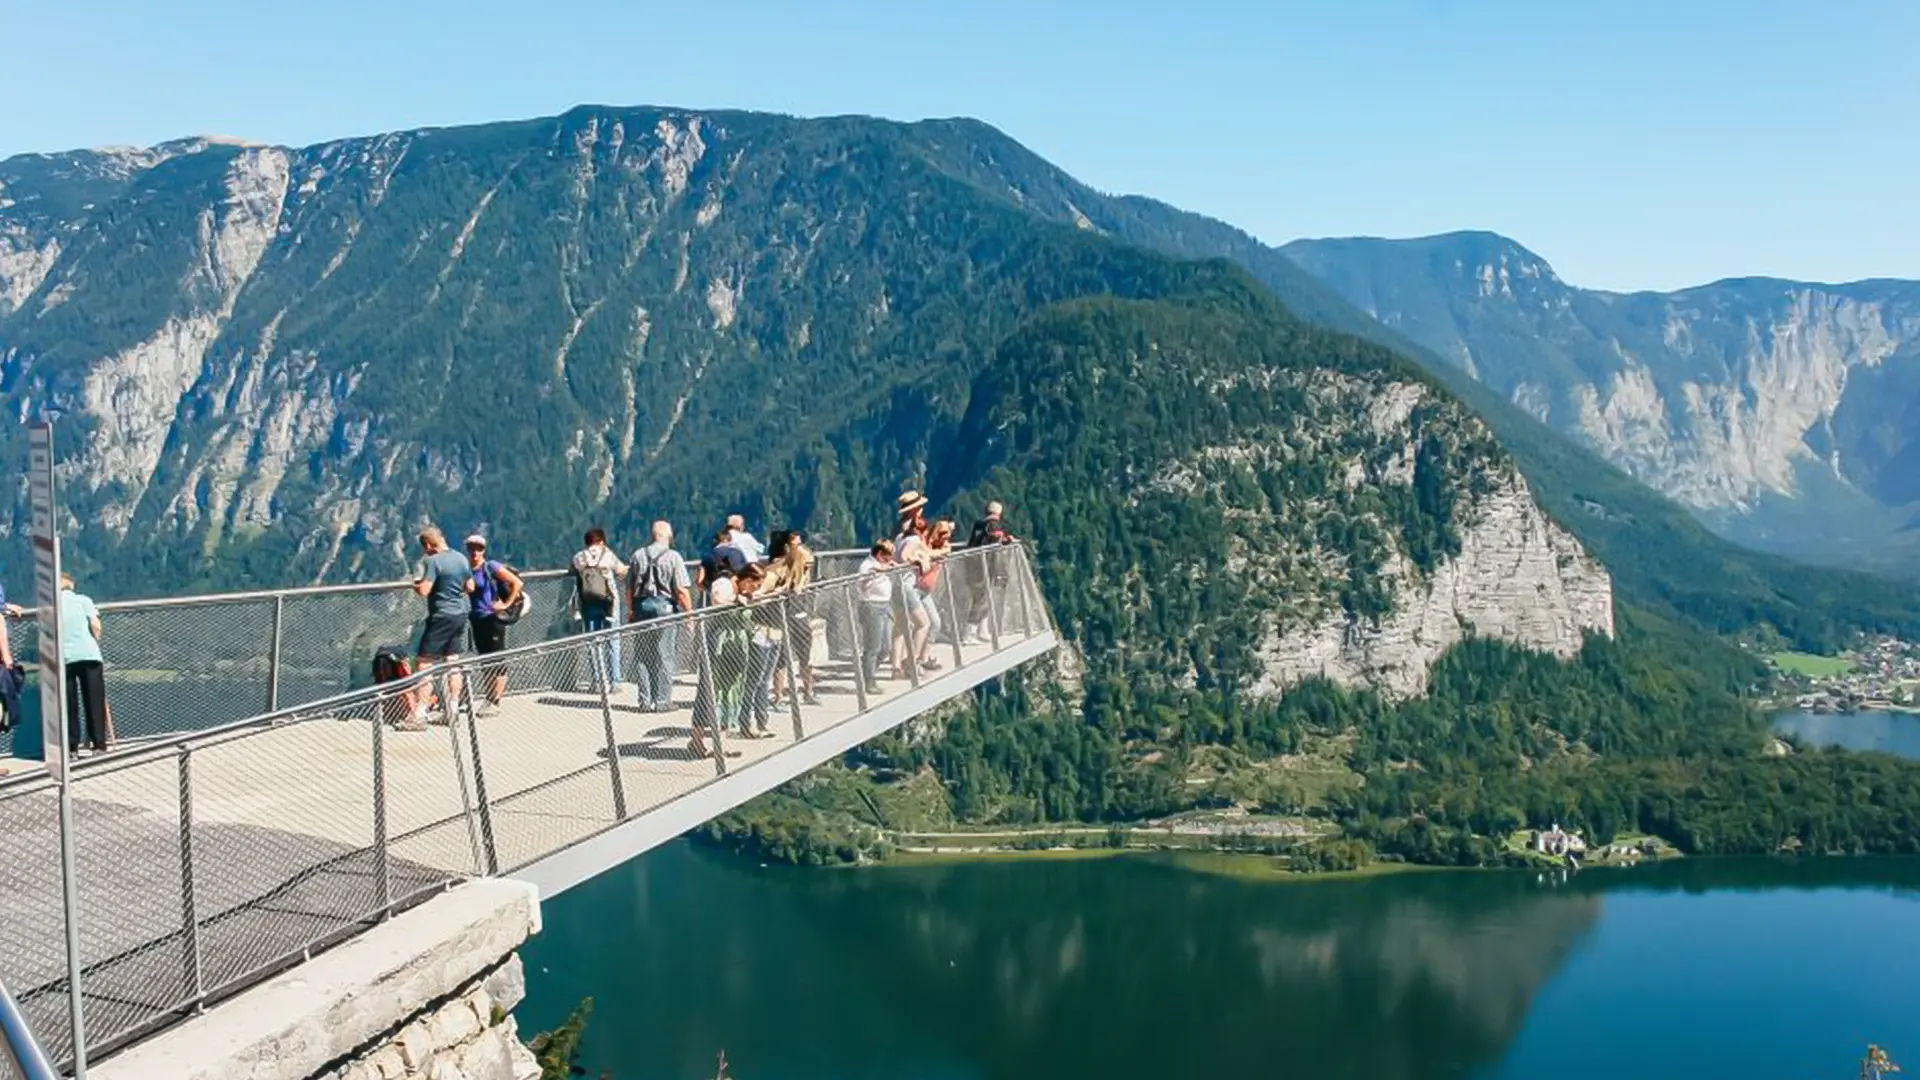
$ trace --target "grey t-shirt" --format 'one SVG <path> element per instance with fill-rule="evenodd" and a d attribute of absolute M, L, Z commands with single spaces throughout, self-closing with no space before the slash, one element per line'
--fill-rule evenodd
<path fill-rule="evenodd" d="M 676 590 L 690 588 L 690 581 L 684 557 L 665 543 L 656 543 L 635 551 L 630 565 L 635 599 L 661 598 L 673 602 Z"/>
<path fill-rule="evenodd" d="M 466 586 L 473 574 L 468 557 L 449 548 L 429 557 L 424 562 L 420 579 L 432 583 L 426 598 L 430 616 L 447 615 L 465 618 L 468 612 L 468 600 Z"/>

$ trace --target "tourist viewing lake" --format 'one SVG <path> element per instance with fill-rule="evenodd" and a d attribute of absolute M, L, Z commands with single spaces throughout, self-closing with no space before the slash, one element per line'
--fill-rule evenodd
<path fill-rule="evenodd" d="M 735 1080 L 1040 1078 L 1102 1080 L 1208 1076 L 1575 1078 L 1803 1080 L 1852 1077 L 1866 1043 L 1920 1048 L 1910 978 L 1920 964 L 1920 862 L 1893 860 L 1680 860 L 1634 870 L 1413 872 L 1344 880 L 1269 881 L 1193 869 L 1149 857 L 969 862 L 842 871 L 767 867 L 677 843 L 548 902 L 544 930 L 525 950 L 532 998 L 519 1010 L 525 1031 L 554 1026 L 584 996 L 596 999 L 580 1066 L 622 1080 L 709 1078 L 723 1049 Z"/>

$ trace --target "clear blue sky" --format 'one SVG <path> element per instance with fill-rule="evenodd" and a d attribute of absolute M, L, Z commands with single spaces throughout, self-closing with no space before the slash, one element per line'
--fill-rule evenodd
<path fill-rule="evenodd" d="M 425 0 L 211 3 L 188 0 L 0 0 L 0 155 L 215 132 L 292 145 L 399 128 L 551 114 L 580 102 L 753 108 L 808 115 L 860 112 L 898 118 L 969 115 L 992 122 L 1099 189 L 1147 194 L 1231 221 L 1272 242 L 1317 235 L 1413 235 L 1464 228 L 1494 229 L 1530 245 L 1577 285 L 1660 289 L 1745 273 L 1832 280 L 1920 273 L 1920 0 L 1831 3 L 1573 0 L 1268 3 L 1026 2 L 572 2 L 553 4 Z"/>

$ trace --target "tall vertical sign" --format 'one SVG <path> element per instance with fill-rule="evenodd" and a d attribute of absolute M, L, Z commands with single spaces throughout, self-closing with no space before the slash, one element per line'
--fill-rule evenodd
<path fill-rule="evenodd" d="M 59 832 L 62 856 L 62 883 L 68 969 L 69 1015 L 75 1080 L 86 1080 L 87 1064 L 77 892 L 73 806 L 64 702 L 65 676 L 60 647 L 60 561 L 51 421 L 36 422 L 29 430 L 29 471 L 31 538 L 34 553 L 40 689 L 43 721 L 43 753 L 48 772 L 59 781 Z"/>
<path fill-rule="evenodd" d="M 63 700 L 65 676 L 60 649 L 61 638 L 59 621 L 60 559 L 53 468 L 52 427 L 48 421 L 34 424 L 29 431 L 29 455 L 30 533 L 34 559 L 35 594 L 44 761 L 49 774 L 64 784 L 66 775 L 67 741 Z"/>

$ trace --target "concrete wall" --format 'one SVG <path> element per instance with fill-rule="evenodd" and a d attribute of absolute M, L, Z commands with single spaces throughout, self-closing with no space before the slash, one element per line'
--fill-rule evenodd
<path fill-rule="evenodd" d="M 461 885 L 277 977 L 92 1067 L 94 1080 L 532 1080 L 540 1071 L 520 1039 L 510 1010 L 524 997 L 524 975 L 515 950 L 539 927 L 539 898 L 532 886 L 509 880 L 480 880 Z"/>

